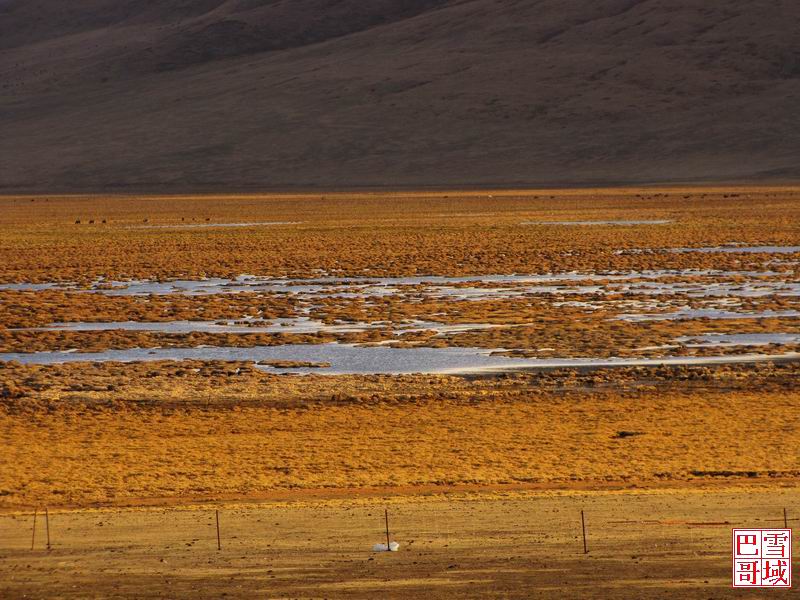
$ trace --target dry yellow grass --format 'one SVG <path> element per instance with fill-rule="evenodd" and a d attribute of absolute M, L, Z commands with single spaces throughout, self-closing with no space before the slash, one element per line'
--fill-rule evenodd
<path fill-rule="evenodd" d="M 742 267 L 750 258 L 690 254 L 669 256 L 614 255 L 616 249 L 718 244 L 728 242 L 794 244 L 800 236 L 800 194 L 797 188 L 649 188 L 596 190 L 327 194 L 323 195 L 27 197 L 0 197 L 0 281 L 89 280 L 104 276 L 108 278 L 234 276 L 244 273 L 278 275 L 316 275 L 320 271 L 350 275 L 468 274 L 610 269 Z M 520 225 L 532 220 L 674 219 L 673 223 L 657 226 L 623 227 L 573 227 Z M 148 225 L 217 222 L 286 221 L 298 224 L 237 229 L 130 229 L 146 220 Z"/>
<path fill-rule="evenodd" d="M 281 377 L 257 371 L 251 363 L 187 363 L 90 364 L 38 367 L 5 364 L 0 368 L 1 502 L 8 506 L 133 501 L 137 498 L 264 494 L 275 490 L 464 483 L 495 485 L 504 482 L 549 485 L 653 484 L 716 476 L 797 478 L 800 463 L 787 449 L 798 444 L 796 367 L 759 367 L 625 370 L 584 374 L 574 371 L 475 381 L 446 377 Z M 74 281 L 85 285 L 96 279 L 234 277 L 243 274 L 310 277 L 326 274 L 351 277 L 667 269 L 763 270 L 774 257 L 764 254 L 650 253 L 635 250 L 732 243 L 796 245 L 800 237 L 800 191 L 796 188 L 675 188 L 601 190 L 448 192 L 166 197 L 0 197 L 0 282 Z M 546 346 L 554 357 L 647 354 L 641 347 L 668 344 L 675 336 L 717 332 L 797 332 L 796 318 L 769 318 L 745 320 L 629 323 L 614 320 L 625 308 L 612 303 L 640 296 L 576 294 L 571 300 L 599 302 L 595 310 L 553 304 L 554 296 L 472 301 L 418 298 L 412 288 L 394 298 L 330 298 L 311 306 L 280 294 L 114 297 L 76 292 L 0 292 L 0 343 L 5 350 L 91 349 L 210 344 L 238 345 L 391 340 L 389 329 L 353 334 L 166 334 L 112 331 L 99 333 L 9 331 L 59 321 L 145 321 L 292 317 L 304 313 L 326 322 L 418 319 L 524 325 L 435 338 L 424 332 L 398 338 L 400 344 L 503 346 L 524 354 Z M 665 219 L 671 223 L 630 227 L 525 225 L 527 221 Z M 796 297 L 742 298 L 737 310 L 797 310 Z M 244 228 L 140 229 L 146 225 L 280 221 L 288 224 Z M 660 312 L 676 305 L 702 306 L 699 300 L 675 294 L 661 297 Z M 796 281 L 798 264 L 779 261 L 782 281 Z M 713 280 L 693 273 L 691 283 L 709 286 Z M 729 285 L 744 285 L 747 277 L 728 274 Z M 676 353 L 713 351 L 678 349 Z"/>
<path fill-rule="evenodd" d="M 713 245 L 734 242 L 750 244 L 796 244 L 800 236 L 800 193 L 797 188 L 696 188 L 388 193 L 293 195 L 128 197 L 0 197 L 0 281 L 75 281 L 87 284 L 100 277 L 113 279 L 256 275 L 318 276 L 323 273 L 355 277 L 425 274 L 440 275 L 667 269 L 766 270 L 771 257 L 762 254 L 620 253 L 625 250 Z M 646 294 L 614 292 L 613 282 L 600 280 L 607 294 L 569 293 L 567 300 L 598 304 L 594 309 L 563 305 L 555 294 L 462 302 L 417 296 L 413 287 L 388 297 L 321 299 L 310 308 L 309 316 L 325 322 L 431 320 L 448 323 L 484 323 L 525 325 L 433 338 L 433 333 L 405 335 L 401 343 L 526 349 L 551 348 L 544 356 L 594 356 L 654 354 L 639 348 L 668 345 L 678 336 L 717 332 L 797 332 L 797 320 L 777 318 L 736 322 L 683 321 L 628 324 L 612 320 L 627 310 L 621 302 L 648 301 Z M 287 295 L 250 293 L 232 295 L 119 297 L 52 290 L 38 292 L 0 291 L 0 350 L 9 352 L 55 349 L 101 350 L 111 348 L 212 345 L 246 346 L 334 341 L 360 342 L 392 340 L 391 330 L 342 335 L 325 334 L 297 335 L 253 333 L 249 335 L 193 334 L 169 335 L 119 331 L 96 333 L 7 331 L 11 328 L 43 326 L 56 321 L 141 321 L 238 319 L 249 315 L 268 318 L 298 316 L 302 303 Z M 630 227 L 529 225 L 525 222 L 667 218 L 671 223 Z M 798 310 L 797 297 L 773 295 L 739 299 L 741 311 Z M 144 219 L 148 225 L 279 221 L 288 224 L 247 228 L 141 229 Z M 759 281 L 751 276 L 690 274 L 680 280 L 698 287 L 724 281 L 731 286 Z M 702 299 L 666 294 L 658 298 L 662 304 L 702 307 Z M 800 273 L 794 261 L 782 261 L 783 281 L 795 281 Z M 704 353 L 680 348 L 676 353 Z"/>
<path fill-rule="evenodd" d="M 143 365 L 107 373 L 105 381 L 129 382 L 103 390 L 102 367 L 86 372 L 84 389 L 58 390 L 40 376 L 39 393 L 7 401 L 0 422 L 0 436 L 4 449 L 0 479 L 1 502 L 7 506 L 42 503 L 59 504 L 129 501 L 137 498 L 243 496 L 290 488 L 526 483 L 600 485 L 604 483 L 642 484 L 717 476 L 739 477 L 798 477 L 800 461 L 790 449 L 800 443 L 796 367 L 764 368 L 760 376 L 745 367 L 721 369 L 638 369 L 581 375 L 572 371 L 469 382 L 457 378 L 415 377 L 283 378 L 252 373 L 232 377 L 218 367 L 185 379 L 171 375 L 181 366 Z M 78 379 L 54 375 L 50 383 Z M 27 368 L 32 382 L 37 368 Z M 67 372 L 77 373 L 81 367 L 75 364 Z"/>

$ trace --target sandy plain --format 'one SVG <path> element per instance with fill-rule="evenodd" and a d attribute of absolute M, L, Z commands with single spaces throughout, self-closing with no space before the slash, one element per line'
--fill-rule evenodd
<path fill-rule="evenodd" d="M 325 494 L 245 504 L 218 503 L 186 507 L 60 511 L 50 514 L 52 548 L 47 551 L 43 519 L 39 515 L 36 548 L 31 550 L 32 513 L 0 514 L 0 596 L 35 598 L 373 598 L 377 596 L 395 598 L 762 598 L 766 590 L 746 591 L 729 588 L 731 527 L 769 528 L 783 525 L 783 508 L 798 506 L 798 488 L 787 486 L 621 491 L 530 492 L 495 489 L 476 494 L 457 490 L 445 495 L 429 490 L 429 496 L 398 496 L 379 491 L 346 499 L 323 499 Z M 402 545 L 396 553 L 372 553 L 372 545 L 385 540 L 384 510 L 389 508 L 391 537 Z M 584 510 L 589 554 L 583 553 L 580 511 Z M 220 510 L 221 551 L 217 547 L 214 510 Z"/>

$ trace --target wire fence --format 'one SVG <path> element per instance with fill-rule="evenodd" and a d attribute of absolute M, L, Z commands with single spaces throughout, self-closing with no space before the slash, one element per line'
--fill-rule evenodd
<path fill-rule="evenodd" d="M 715 516 L 722 508 L 707 507 L 705 512 L 692 511 L 682 515 L 674 510 L 665 511 L 661 516 L 649 510 L 646 516 L 634 510 L 628 519 L 613 509 L 576 507 L 544 509 L 527 510 L 526 500 L 458 500 L 451 502 L 438 500 L 415 505 L 404 502 L 371 504 L 339 502 L 316 505 L 276 504 L 232 504 L 151 508 L 120 508 L 52 510 L 46 507 L 0 515 L 0 544 L 4 550 L 69 548 L 103 541 L 125 543 L 127 534 L 131 541 L 154 542 L 188 537 L 194 546 L 205 540 L 218 550 L 271 538 L 296 539 L 311 543 L 315 532 L 337 537 L 340 546 L 370 548 L 375 545 L 369 542 L 401 543 L 408 537 L 442 541 L 525 536 L 543 536 L 551 543 L 574 544 L 574 550 L 585 554 L 602 549 L 619 537 L 630 537 L 632 531 L 640 531 L 642 535 L 683 529 L 706 530 L 711 528 L 756 527 L 790 528 L 800 520 L 787 506 L 763 508 L 760 518 L 752 508 L 730 511 L 730 518 Z"/>

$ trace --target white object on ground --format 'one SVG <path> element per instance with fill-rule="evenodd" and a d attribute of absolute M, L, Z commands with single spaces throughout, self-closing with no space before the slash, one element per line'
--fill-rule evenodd
<path fill-rule="evenodd" d="M 389 551 L 394 552 L 398 551 L 400 546 L 398 542 L 391 542 L 387 549 L 387 545 L 382 543 L 375 544 L 373 547 L 373 552 L 382 552 Z"/>

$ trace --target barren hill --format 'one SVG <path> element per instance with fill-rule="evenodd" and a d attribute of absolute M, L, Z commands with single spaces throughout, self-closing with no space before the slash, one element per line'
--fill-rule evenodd
<path fill-rule="evenodd" d="M 152 189 L 170 190 L 334 186 L 574 184 L 671 181 L 800 179 L 800 3 L 787 0 L 353 0 L 0 0 L 0 190 L 78 191 Z"/>

